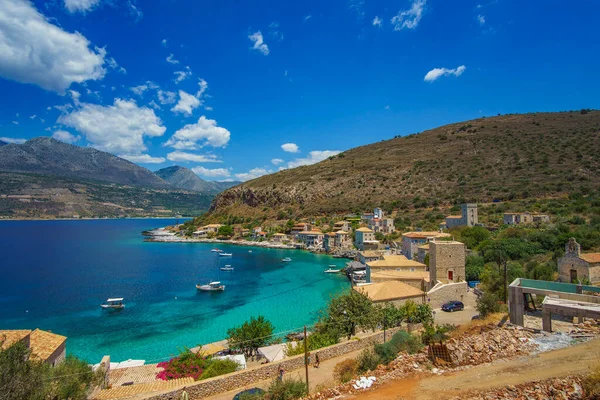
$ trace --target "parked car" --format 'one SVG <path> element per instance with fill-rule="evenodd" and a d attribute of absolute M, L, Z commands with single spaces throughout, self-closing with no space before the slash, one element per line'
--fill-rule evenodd
<path fill-rule="evenodd" d="M 238 400 L 246 396 L 254 395 L 258 396 L 266 394 L 265 393 L 265 391 L 259 388 L 250 388 L 252 389 L 245 390 L 236 394 L 233 399 L 234 400 Z"/>
<path fill-rule="evenodd" d="M 462 302 L 458 301 L 450 301 L 448 302 L 443 304 L 441 308 L 444 311 L 449 312 L 460 311 L 464 310 L 464 305 Z"/>

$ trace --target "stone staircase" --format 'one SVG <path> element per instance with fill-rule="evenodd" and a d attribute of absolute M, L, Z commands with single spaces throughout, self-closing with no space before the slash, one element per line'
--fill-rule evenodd
<path fill-rule="evenodd" d="M 96 400 L 103 400 L 124 399 L 138 395 L 153 392 L 179 388 L 194 383 L 193 378 L 181 378 L 179 379 L 164 381 L 156 381 L 149 383 L 144 383 L 126 386 L 120 386 L 102 390 L 92 399 Z"/>

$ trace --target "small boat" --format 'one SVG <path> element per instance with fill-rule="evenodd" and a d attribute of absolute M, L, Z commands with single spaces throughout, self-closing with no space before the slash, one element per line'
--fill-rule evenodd
<path fill-rule="evenodd" d="M 232 271 L 235 269 L 230 265 L 225 265 L 225 266 L 220 268 L 220 270 L 225 271 Z"/>
<path fill-rule="evenodd" d="M 232 253 L 226 253 L 223 252 L 219 253 L 219 256 L 227 257 L 228 256 L 232 256 Z"/>
<path fill-rule="evenodd" d="M 215 281 L 204 285 L 197 284 L 196 287 L 199 291 L 224 291 L 225 289 L 225 285 L 222 285 L 219 281 Z"/>
<path fill-rule="evenodd" d="M 337 273 L 341 272 L 341 269 L 339 269 L 331 268 L 331 266 L 326 270 L 325 269 L 324 273 Z"/>
<path fill-rule="evenodd" d="M 252 250 L 247 251 L 250 253 L 252 253 Z"/>
<path fill-rule="evenodd" d="M 211 249 L 211 253 L 212 252 L 222 253 L 224 251 L 217 248 L 213 248 L 215 249 Z"/>
<path fill-rule="evenodd" d="M 108 298 L 105 304 L 101 304 L 102 309 L 122 309 L 126 306 L 121 302 L 123 302 L 123 298 Z"/>
<path fill-rule="evenodd" d="M 285 258 L 284 259 L 283 257 L 282 262 L 291 262 L 292 260 L 291 258 L 287 257 Z"/>

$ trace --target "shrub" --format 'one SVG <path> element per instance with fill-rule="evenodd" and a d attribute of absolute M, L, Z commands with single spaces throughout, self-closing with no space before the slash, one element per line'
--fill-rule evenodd
<path fill-rule="evenodd" d="M 399 352 L 405 351 L 410 354 L 416 353 L 421 349 L 422 345 L 418 338 L 411 334 L 405 331 L 400 331 L 393 335 L 391 340 L 387 343 L 375 345 L 375 351 L 380 358 L 381 363 L 387 364 L 396 358 Z"/>
<path fill-rule="evenodd" d="M 307 394 L 307 390 L 306 383 L 300 380 L 290 378 L 282 381 L 276 379 L 272 382 L 267 391 L 264 398 L 268 400 L 292 400 L 300 398 Z"/>
<path fill-rule="evenodd" d="M 587 399 L 600 399 L 600 365 L 598 365 L 589 375 L 585 377 L 582 383 L 583 388 Z"/>
<path fill-rule="evenodd" d="M 342 361 L 335 365 L 334 370 L 334 378 L 341 383 L 345 383 L 350 381 L 357 374 L 358 370 L 358 361 L 355 359 L 347 359 Z"/>
<path fill-rule="evenodd" d="M 478 311 L 481 318 L 485 318 L 490 314 L 495 313 L 500 311 L 500 306 L 498 302 L 498 297 L 491 293 L 487 292 L 478 297 L 476 307 Z"/>
<path fill-rule="evenodd" d="M 358 358 L 358 372 L 363 373 L 367 371 L 371 371 L 375 370 L 380 363 L 380 359 L 378 355 L 374 352 L 373 348 L 370 348 L 363 350 Z"/>
<path fill-rule="evenodd" d="M 207 379 L 213 377 L 230 373 L 236 371 L 240 365 L 238 363 L 232 360 L 228 359 L 215 359 L 210 362 L 209 366 L 205 369 L 199 379 Z"/>
<path fill-rule="evenodd" d="M 448 337 L 447 333 L 456 329 L 456 325 L 448 324 L 434 326 L 432 323 L 428 323 L 424 325 L 424 329 L 421 335 L 421 339 L 423 344 L 427 345 L 431 343 L 440 342 L 445 341 Z"/>
<path fill-rule="evenodd" d="M 168 380 L 191 377 L 195 380 L 198 380 L 210 363 L 210 359 L 202 354 L 198 353 L 198 354 L 192 352 L 188 349 L 185 349 L 180 355 L 166 362 L 162 362 L 156 365 L 164 369 L 157 374 L 157 379 Z"/>

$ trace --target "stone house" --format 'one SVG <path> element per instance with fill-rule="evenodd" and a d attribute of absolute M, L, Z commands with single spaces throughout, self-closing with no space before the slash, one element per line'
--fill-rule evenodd
<path fill-rule="evenodd" d="M 349 232 L 351 226 L 349 221 L 343 220 L 344 221 L 339 221 L 334 224 L 333 229 L 334 232 L 341 231 Z"/>
<path fill-rule="evenodd" d="M 326 252 L 330 252 L 334 250 L 336 246 L 335 247 L 335 242 L 336 236 L 335 232 L 329 232 L 324 235 L 323 246 Z"/>
<path fill-rule="evenodd" d="M 503 218 L 503 223 L 507 225 L 529 224 L 534 223 L 546 223 L 550 222 L 550 217 L 545 214 L 540 214 L 534 213 L 524 212 L 522 213 L 504 213 Z"/>
<path fill-rule="evenodd" d="M 305 244 L 307 248 L 313 247 L 314 248 L 323 248 L 324 233 L 320 231 L 316 230 L 310 231 L 304 231 L 297 234 L 297 240 L 300 242 Z"/>
<path fill-rule="evenodd" d="M 577 282 L 580 280 L 588 280 L 594 285 L 600 285 L 600 253 L 581 253 L 580 246 L 574 238 L 570 238 L 565 247 L 565 255 L 557 260 L 559 275 L 559 280 L 566 283 Z"/>
<path fill-rule="evenodd" d="M 288 242 L 290 241 L 290 237 L 287 235 L 283 233 L 275 233 L 272 237 L 272 242 L 277 243 L 281 243 Z"/>
<path fill-rule="evenodd" d="M 365 295 L 374 303 L 391 303 L 396 306 L 400 306 L 411 300 L 418 304 L 425 303 L 425 292 L 399 281 L 388 281 L 384 282 L 362 285 L 353 287 L 354 290 Z"/>
<path fill-rule="evenodd" d="M 392 218 L 372 218 L 368 223 L 368 228 L 376 232 L 380 232 L 384 234 L 389 234 L 395 232 L 394 221 Z"/>
<path fill-rule="evenodd" d="M 359 250 L 372 249 L 377 249 L 379 246 L 379 241 L 375 240 L 374 232 L 371 229 L 363 227 L 356 230 L 355 233 L 355 245 Z"/>
<path fill-rule="evenodd" d="M 416 260 L 421 263 L 425 263 L 426 258 L 429 253 L 429 243 L 424 244 L 417 247 L 417 255 Z"/>
<path fill-rule="evenodd" d="M 456 241 L 434 241 L 429 242 L 429 266 L 430 280 L 434 286 L 436 282 L 449 283 L 461 282 L 465 280 L 465 269 L 466 247 L 463 243 Z"/>
<path fill-rule="evenodd" d="M 426 265 L 413 260 L 408 260 L 404 255 L 383 255 L 380 259 L 366 262 L 367 282 L 383 281 L 387 280 L 408 281 L 414 286 L 420 288 L 428 288 L 424 283 L 424 278 L 428 276 Z M 385 279 L 389 277 L 392 279 Z"/>
<path fill-rule="evenodd" d="M 450 229 L 451 228 L 459 226 L 467 226 L 472 227 L 478 225 L 478 218 L 477 203 L 467 203 L 461 205 L 461 215 L 446 216 L 446 227 Z"/>
<path fill-rule="evenodd" d="M 203 230 L 207 232 L 208 233 L 212 233 L 216 234 L 221 226 L 224 226 L 221 224 L 210 224 L 200 228 L 200 230 Z"/>
<path fill-rule="evenodd" d="M 385 251 L 379 250 L 366 250 L 358 253 L 358 261 L 363 264 L 365 264 L 368 262 L 374 261 L 378 260 L 383 259 L 383 255 L 385 254 Z"/>
<path fill-rule="evenodd" d="M 292 227 L 290 234 L 295 237 L 297 237 L 299 233 L 310 231 L 312 227 L 310 224 L 306 223 L 298 223 Z"/>
<path fill-rule="evenodd" d="M 206 238 L 208 235 L 208 231 L 204 229 L 199 229 L 193 232 L 193 236 L 196 238 Z"/>
<path fill-rule="evenodd" d="M 18 342 L 23 342 L 27 348 L 31 349 L 31 355 L 32 359 L 37 359 L 50 365 L 55 366 L 65 360 L 66 356 L 66 337 L 38 329 L 32 330 L 0 330 L 0 340 L 3 350 Z"/>
<path fill-rule="evenodd" d="M 452 236 L 448 233 L 433 231 L 426 232 L 409 232 L 402 234 L 402 244 L 401 242 L 402 254 L 409 259 L 412 259 L 416 257 L 418 250 L 418 246 L 422 245 L 431 241 L 437 238 L 446 238 Z"/>
<path fill-rule="evenodd" d="M 352 244 L 348 231 L 342 230 L 335 232 L 335 246 L 339 248 L 349 248 L 353 245 Z"/>

